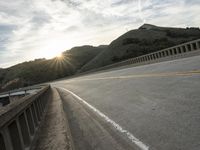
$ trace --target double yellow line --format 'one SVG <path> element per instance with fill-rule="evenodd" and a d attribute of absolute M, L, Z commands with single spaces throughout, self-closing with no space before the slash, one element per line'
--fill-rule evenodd
<path fill-rule="evenodd" d="M 175 72 L 171 72 L 159 73 L 146 74 L 130 75 L 118 76 L 104 77 L 94 78 L 78 79 L 74 79 L 70 81 L 85 81 L 98 80 L 102 80 L 117 79 L 124 79 L 137 78 L 152 77 L 163 77 L 178 76 L 187 76 L 200 75 L 200 70 L 194 70 L 192 71 Z"/>

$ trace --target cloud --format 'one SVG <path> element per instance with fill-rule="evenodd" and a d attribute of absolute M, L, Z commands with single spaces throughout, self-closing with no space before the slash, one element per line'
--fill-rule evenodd
<path fill-rule="evenodd" d="M 48 54 L 54 54 L 78 45 L 89 44 L 93 45 L 106 44 L 110 43 L 115 38 L 129 30 L 136 28 L 145 22 L 165 26 L 180 26 L 184 27 L 189 26 L 199 26 L 200 20 L 198 16 L 200 12 L 200 4 L 199 0 L 182 1 L 174 0 L 107 0 L 27 0 L 18 0 L 16 1 L 10 0 L 0 1 L 0 32 L 1 36 L 0 41 L 0 67 L 6 67 L 13 64 L 28 60 L 30 60 L 41 57 L 47 57 Z"/>

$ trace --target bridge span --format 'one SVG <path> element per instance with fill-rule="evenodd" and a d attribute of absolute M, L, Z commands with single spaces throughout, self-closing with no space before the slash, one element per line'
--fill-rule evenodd
<path fill-rule="evenodd" d="M 51 87 L 45 87 L 37 94 L 33 97 L 22 101 L 23 106 L 13 106 L 1 112 L 0 119 L 0 150 L 23 150 L 28 149 L 43 150 L 54 149 L 63 150 L 67 149 L 74 150 L 199 150 L 200 148 L 200 84 L 200 40 L 196 40 L 191 42 L 180 45 L 123 62 L 85 73 L 80 74 L 71 78 L 62 79 L 58 81 L 50 82 Z"/>

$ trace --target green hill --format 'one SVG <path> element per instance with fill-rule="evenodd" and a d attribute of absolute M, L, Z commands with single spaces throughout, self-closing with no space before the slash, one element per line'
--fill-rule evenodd
<path fill-rule="evenodd" d="M 200 38 L 200 32 L 199 28 L 176 28 L 160 27 L 148 24 L 145 24 L 138 29 L 132 30 L 124 34 L 112 42 L 108 45 L 100 45 L 99 47 L 95 47 L 86 45 L 86 46 L 75 47 L 71 49 L 63 52 L 63 58 L 56 58 L 47 60 L 45 59 L 37 59 L 33 61 L 26 62 L 4 69 L 0 69 L 0 91 L 10 90 L 11 89 L 31 85 L 48 81 L 72 75 L 78 72 L 82 72 L 97 68 L 114 63 L 124 60 L 142 55 L 159 50 L 182 43 L 196 39 Z"/>
<path fill-rule="evenodd" d="M 88 70 L 93 69 L 107 65 L 131 58 L 146 54 L 152 52 L 156 51 L 169 47 L 182 43 L 196 39 L 200 38 L 200 32 L 199 28 L 176 28 L 160 27 L 148 24 L 144 24 L 144 25 L 139 28 L 140 29 L 132 30 L 124 34 L 115 40 L 109 45 L 108 45 L 106 49 L 100 53 L 93 59 L 88 63 L 81 68 L 80 72 L 83 72 Z"/>
<path fill-rule="evenodd" d="M 72 75 L 79 69 L 97 55 L 102 49 L 102 48 L 95 47 L 91 46 L 83 46 L 79 47 L 75 47 L 67 51 L 63 52 L 63 56 L 61 60 L 61 58 L 48 59 L 50 60 L 42 59 L 37 59 L 33 61 L 26 62 L 4 69 L 0 69 L 0 91 L 4 91 L 16 88 L 23 86 L 26 86 L 44 82 Z"/>

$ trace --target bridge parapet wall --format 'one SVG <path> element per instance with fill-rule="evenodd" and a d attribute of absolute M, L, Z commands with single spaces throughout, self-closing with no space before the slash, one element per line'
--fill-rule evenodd
<path fill-rule="evenodd" d="M 47 95 L 49 91 L 50 86 L 45 86 L 47 87 L 44 87 L 39 91 L 35 94 L 28 96 L 25 97 L 15 102 L 10 104 L 5 107 L 2 107 L 0 111 L 0 150 L 26 150 L 31 149 L 32 146 L 35 140 L 36 134 L 38 132 L 42 119 L 44 116 L 48 101 Z"/>

